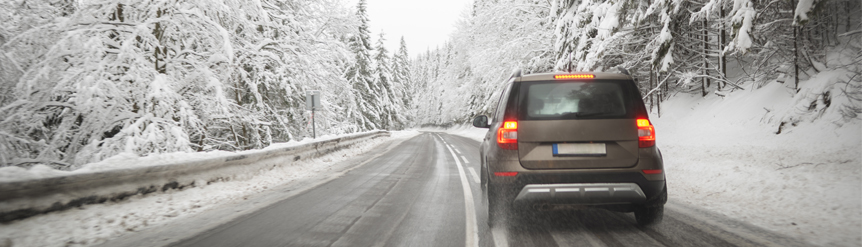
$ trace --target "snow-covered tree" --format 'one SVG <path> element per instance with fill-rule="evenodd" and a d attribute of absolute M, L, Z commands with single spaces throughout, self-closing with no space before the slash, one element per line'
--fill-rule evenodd
<path fill-rule="evenodd" d="M 413 84 L 416 88 L 414 100 L 421 103 L 413 104 L 413 111 L 410 115 L 418 117 L 415 121 L 419 124 L 450 124 L 454 122 L 463 123 L 468 121 L 477 114 L 485 114 L 491 111 L 490 102 L 495 100 L 492 95 L 501 89 L 514 68 L 523 68 L 527 73 L 551 70 L 553 58 L 553 22 L 550 16 L 551 6 L 548 1 L 528 0 L 504 0 L 502 1 L 475 1 L 473 10 L 465 16 L 457 25 L 457 30 L 452 34 L 450 42 L 416 58 L 413 62 Z"/>
<path fill-rule="evenodd" d="M 350 49 L 354 54 L 354 59 L 353 63 L 346 72 L 345 76 L 356 94 L 356 113 L 351 113 L 351 116 L 361 130 L 370 130 L 379 128 L 381 121 L 381 108 L 379 102 L 381 102 L 379 97 L 380 89 L 373 74 L 374 70 L 371 54 L 373 51 L 370 42 L 370 32 L 368 29 L 368 19 L 365 0 L 360 0 L 357 5 L 356 15 L 359 21 L 358 27 L 349 39 L 349 45 Z"/>
<path fill-rule="evenodd" d="M 412 85 L 410 69 L 410 58 L 407 50 L 407 46 L 403 36 L 401 36 L 398 50 L 394 54 L 391 61 L 392 77 L 392 81 L 394 105 L 398 109 L 397 122 L 394 128 L 399 129 L 404 128 L 406 123 L 410 120 L 406 115 L 406 109 L 410 108 L 412 101 Z"/>
<path fill-rule="evenodd" d="M 414 60 L 413 79 L 420 92 L 415 99 L 426 104 L 414 106 L 418 123 L 441 124 L 466 121 L 474 114 L 491 112 L 494 93 L 498 91 L 513 68 L 522 68 L 526 73 L 553 70 L 594 71 L 616 72 L 617 67 L 627 68 L 638 81 L 649 107 L 660 113 L 660 103 L 676 92 L 695 93 L 706 96 L 715 93 L 722 95 L 738 90 L 745 90 L 742 84 L 752 82 L 758 87 L 771 81 L 784 82 L 795 73 L 794 66 L 799 66 L 799 74 L 810 74 L 805 71 L 824 69 L 825 49 L 842 39 L 837 36 L 854 34 L 852 25 L 858 25 L 859 3 L 849 0 L 827 1 L 800 0 L 798 4 L 792 1 L 744 0 L 567 0 L 545 1 L 511 0 L 476 0 L 472 9 L 457 27 L 449 44 L 430 51 Z M 823 16 L 824 10 L 835 14 Z M 798 32 L 798 39 L 790 35 Z M 797 28 L 792 27 L 795 19 Z"/>
<path fill-rule="evenodd" d="M 381 129 L 391 129 L 398 125 L 400 112 L 398 108 L 398 101 L 394 92 L 395 88 L 393 78 L 390 58 L 389 53 L 384 44 L 385 40 L 384 33 L 381 30 L 375 48 L 374 62 L 375 66 L 374 72 L 376 76 L 376 83 L 379 89 L 377 93 L 379 101 L 376 104 L 380 106 L 381 112 L 380 121 L 379 125 Z"/>
<path fill-rule="evenodd" d="M 292 139 L 294 134 L 302 134 L 305 117 L 301 108 L 302 92 L 309 89 L 340 89 L 346 85 L 341 69 L 349 51 L 338 38 L 353 25 L 348 13 L 334 1 L 278 0 L 244 1 L 147 1 L 118 0 L 114 1 L 0 1 L 0 19 L 5 23 L 0 29 L 0 84 L 0 166 L 12 165 L 27 166 L 38 163 L 69 169 L 123 152 L 144 155 L 151 153 L 221 149 L 230 150 L 260 148 L 272 142 Z M 343 121 L 338 114 L 326 113 L 335 121 Z"/>

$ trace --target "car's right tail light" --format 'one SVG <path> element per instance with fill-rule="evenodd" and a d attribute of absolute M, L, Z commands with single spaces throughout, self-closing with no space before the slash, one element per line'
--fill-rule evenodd
<path fill-rule="evenodd" d="M 651 174 L 649 175 L 656 174 L 661 174 L 662 172 L 662 170 L 660 169 L 646 169 L 641 171 L 645 174 Z"/>
<path fill-rule="evenodd" d="M 500 177 L 513 177 L 517 175 L 519 173 L 517 172 L 494 172 L 494 175 Z"/>
<path fill-rule="evenodd" d="M 518 137 L 517 129 L 518 121 L 504 121 L 503 125 L 498 129 L 497 140 L 498 146 L 503 149 L 510 150 L 518 150 L 517 135 Z"/>
<path fill-rule="evenodd" d="M 638 137 L 638 144 L 640 148 L 645 148 L 654 146 L 656 137 L 654 127 L 648 119 L 637 119 Z"/>

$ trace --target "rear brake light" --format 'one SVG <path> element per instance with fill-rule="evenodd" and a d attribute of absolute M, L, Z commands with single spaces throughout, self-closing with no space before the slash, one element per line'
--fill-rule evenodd
<path fill-rule="evenodd" d="M 593 79 L 596 77 L 592 74 L 568 74 L 566 75 L 555 75 L 554 78 L 558 80 L 564 79 L 562 80 L 569 79 Z"/>
<path fill-rule="evenodd" d="M 501 127 L 498 130 L 497 138 L 498 146 L 503 149 L 512 150 L 518 150 L 517 137 L 517 121 L 505 121 Z"/>
<path fill-rule="evenodd" d="M 638 143 L 640 148 L 651 147 L 655 145 L 655 141 L 656 137 L 654 127 L 648 119 L 637 119 L 638 137 Z"/>
<path fill-rule="evenodd" d="M 655 169 L 653 170 L 642 170 L 644 174 L 661 174 L 662 172 L 662 170 L 660 169 Z"/>
<path fill-rule="evenodd" d="M 500 177 L 510 177 L 515 176 L 519 173 L 517 172 L 494 172 L 494 175 Z"/>

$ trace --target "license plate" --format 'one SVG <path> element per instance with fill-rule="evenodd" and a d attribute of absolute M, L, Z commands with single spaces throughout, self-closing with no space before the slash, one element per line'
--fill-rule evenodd
<path fill-rule="evenodd" d="M 606 148 L 605 143 L 559 143 L 557 144 L 553 144 L 553 155 L 556 156 L 606 156 Z"/>

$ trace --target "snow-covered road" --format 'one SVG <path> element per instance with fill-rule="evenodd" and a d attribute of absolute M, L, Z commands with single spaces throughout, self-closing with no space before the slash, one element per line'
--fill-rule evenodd
<path fill-rule="evenodd" d="M 704 100 L 682 96 L 663 104 L 663 116 L 651 116 L 657 128 L 658 144 L 665 157 L 670 199 L 665 222 L 653 230 L 634 228 L 630 215 L 594 210 L 575 212 L 553 212 L 536 216 L 538 220 L 518 222 L 519 226 L 489 229 L 483 224 L 477 224 L 479 242 L 481 246 L 526 245 L 621 245 L 646 238 L 654 245 L 760 245 L 768 244 L 789 245 L 800 243 L 783 236 L 792 236 L 806 244 L 824 246 L 857 246 L 862 243 L 862 205 L 859 149 L 862 129 L 856 121 L 840 126 L 827 122 L 803 123 L 776 136 L 773 124 L 763 123 L 762 102 L 728 101 L 717 97 Z M 294 166 L 279 168 L 254 178 L 216 183 L 207 186 L 134 197 L 124 201 L 89 206 L 39 216 L 0 226 L 0 246 L 86 246 L 104 244 L 109 246 L 146 244 L 152 246 L 164 245 L 191 238 L 203 241 L 207 232 L 241 217 L 258 213 L 273 203 L 297 196 L 343 176 L 354 167 L 374 167 L 382 162 L 371 162 L 387 153 L 381 144 L 392 145 L 415 137 L 419 132 L 393 132 L 393 137 L 376 139 L 352 149 L 341 151 Z M 463 126 L 446 132 L 470 138 L 440 134 L 463 158 L 466 177 L 471 177 L 470 168 L 477 170 L 476 146 L 486 130 Z M 435 211 L 464 212 L 464 202 L 452 200 L 436 205 Z M 473 187 L 476 222 L 485 222 L 484 202 L 478 200 L 479 188 Z M 458 233 L 444 235 L 448 241 L 464 243 L 464 221 L 457 221 Z M 395 211 L 421 216 L 427 210 L 394 207 Z M 574 225 L 552 221 L 559 218 L 567 218 L 584 225 Z M 431 189 L 440 193 L 459 194 L 449 189 Z M 406 243 L 404 236 L 391 238 L 394 243 Z M 321 221 L 308 224 L 319 224 L 332 215 L 318 215 Z M 301 214 L 316 214 L 307 210 L 294 210 Z M 377 227 L 400 227 L 399 223 Z M 436 174 L 428 171 L 424 176 Z"/>
<path fill-rule="evenodd" d="M 482 199 L 477 179 L 471 177 L 469 171 L 479 169 L 477 142 L 471 139 L 442 133 L 425 133 L 410 139 L 383 144 L 365 154 L 368 159 L 331 180 L 302 189 L 302 192 L 260 203 L 266 205 L 209 230 L 188 231 L 186 226 L 170 225 L 160 231 L 150 232 L 153 238 L 161 237 L 164 232 L 188 232 L 186 237 L 164 242 L 174 246 L 412 246 L 691 246 L 747 246 L 751 245 L 802 246 L 806 245 L 794 239 L 691 207 L 671 202 L 668 207 L 666 222 L 651 228 L 636 228 L 632 214 L 597 210 L 555 211 L 537 213 L 512 219 L 492 228 L 487 227 L 487 206 Z M 135 245 L 145 238 L 134 236 L 106 243 L 109 246 Z M 219 212 L 218 215 L 231 218 L 231 212 Z M 207 218 L 210 213 L 205 213 L 192 219 Z M 462 184 L 467 186 L 469 193 L 462 193 Z"/>

